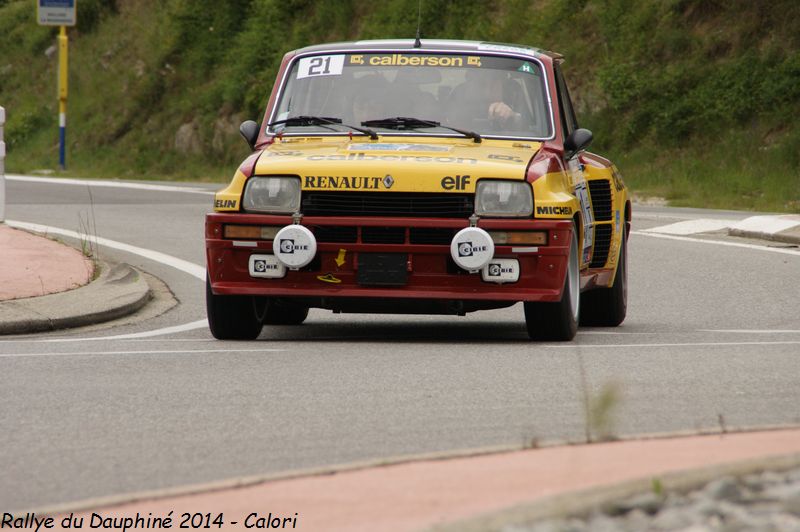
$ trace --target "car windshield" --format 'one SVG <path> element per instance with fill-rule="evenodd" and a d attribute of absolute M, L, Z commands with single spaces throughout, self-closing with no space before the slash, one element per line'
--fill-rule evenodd
<path fill-rule="evenodd" d="M 355 53 L 308 56 L 295 61 L 286 77 L 277 106 L 270 119 L 269 133 L 329 135 L 360 134 L 345 124 L 360 126 L 370 121 L 369 128 L 383 134 L 454 135 L 453 128 L 477 133 L 481 136 L 544 139 L 551 137 L 552 129 L 541 66 L 537 61 L 518 58 L 480 55 L 405 53 Z M 297 116 L 316 117 L 336 117 L 343 125 L 293 121 L 278 123 Z"/>

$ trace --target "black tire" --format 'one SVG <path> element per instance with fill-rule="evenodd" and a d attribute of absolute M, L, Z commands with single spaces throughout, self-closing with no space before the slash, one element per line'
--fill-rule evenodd
<path fill-rule="evenodd" d="M 592 326 L 615 327 L 621 324 L 625 320 L 627 309 L 627 272 L 628 268 L 627 237 L 623 236 L 619 251 L 617 268 L 612 287 L 594 289 L 583 293 L 581 297 L 582 312 L 580 321 L 581 325 Z"/>
<path fill-rule="evenodd" d="M 580 287 L 579 254 L 577 242 L 577 231 L 574 227 L 569 253 L 567 273 L 564 284 L 561 301 L 555 303 L 539 302 L 524 302 L 524 312 L 528 334 L 531 339 L 551 341 L 570 341 L 575 337 L 581 309 L 579 293 Z"/>
<path fill-rule="evenodd" d="M 299 325 L 303 323 L 307 317 L 309 312 L 308 307 L 298 305 L 279 301 L 270 301 L 267 305 L 266 311 L 263 322 L 266 325 Z"/>
<path fill-rule="evenodd" d="M 260 335 L 262 328 L 262 321 L 260 316 L 263 312 L 258 312 L 258 307 L 264 303 L 261 298 L 250 296 L 226 295 L 216 295 L 212 292 L 210 282 L 207 276 L 206 287 L 206 302 L 208 322 L 212 335 L 216 338 L 222 340 L 254 340 Z"/>

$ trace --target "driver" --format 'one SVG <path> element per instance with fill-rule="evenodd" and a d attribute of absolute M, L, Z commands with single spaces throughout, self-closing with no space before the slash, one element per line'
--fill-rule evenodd
<path fill-rule="evenodd" d="M 489 120 L 498 130 L 520 129 L 523 119 L 522 114 L 514 108 L 518 99 L 514 96 L 515 82 L 497 71 L 492 70 L 481 72 L 471 70 L 466 73 L 466 81 L 454 89 L 451 98 L 454 114 L 461 117 L 465 127 L 475 127 L 468 121 L 475 120 Z"/>

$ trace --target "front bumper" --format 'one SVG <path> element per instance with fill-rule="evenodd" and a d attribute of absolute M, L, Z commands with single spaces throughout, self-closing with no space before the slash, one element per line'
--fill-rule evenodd
<path fill-rule="evenodd" d="M 255 278 L 250 275 L 248 263 L 252 254 L 272 254 L 272 240 L 233 240 L 224 238 L 224 224 L 270 226 L 285 226 L 293 223 L 290 216 L 231 213 L 211 213 L 206 216 L 206 251 L 208 271 L 213 293 L 219 295 L 252 295 L 276 297 L 349 298 L 391 298 L 502 301 L 559 301 L 563 288 L 573 224 L 570 220 L 532 220 L 480 219 L 477 226 L 487 231 L 547 231 L 548 237 L 546 246 L 524 246 L 496 245 L 494 257 L 518 259 L 521 273 L 517 282 L 502 284 L 484 281 L 479 273 L 469 273 L 454 264 L 449 245 L 412 243 L 409 233 L 425 228 L 457 231 L 470 225 L 465 219 L 354 217 L 304 217 L 301 223 L 316 233 L 337 233 L 333 229 L 348 228 L 356 235 L 355 242 L 336 242 L 327 237 L 318 241 L 316 257 L 310 264 L 296 271 L 287 271 L 285 277 L 278 279 Z M 358 275 L 358 253 L 407 253 L 407 281 L 404 285 L 387 287 L 359 285 Z M 366 243 L 362 237 L 365 228 L 393 228 L 386 231 L 406 234 L 401 243 Z"/>

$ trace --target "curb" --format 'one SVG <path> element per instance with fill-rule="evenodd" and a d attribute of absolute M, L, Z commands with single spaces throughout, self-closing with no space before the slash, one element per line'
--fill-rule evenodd
<path fill-rule="evenodd" d="M 766 240 L 786 243 L 800 245 L 800 215 L 770 215 L 766 216 L 754 216 L 741 221 L 729 227 L 728 234 L 732 236 Z"/>
<path fill-rule="evenodd" d="M 543 520 L 571 517 L 579 517 L 611 507 L 616 502 L 641 494 L 651 492 L 653 488 L 653 481 L 656 477 L 665 491 L 687 492 L 699 488 L 716 479 L 725 476 L 732 476 L 736 477 L 768 470 L 773 471 L 787 470 L 800 466 L 800 452 L 795 454 L 772 456 L 670 473 L 655 477 L 643 478 L 544 498 L 537 501 L 516 506 L 481 516 L 435 526 L 426 530 L 430 532 L 483 532 L 507 530 L 512 527 L 530 525 Z"/>
<path fill-rule="evenodd" d="M 42 296 L 0 302 L 0 335 L 27 334 L 91 325 L 108 321 L 129 315 L 143 307 L 149 300 L 151 296 L 149 285 L 139 271 L 124 263 L 112 265 L 101 261 L 97 266 L 101 273 L 97 279 L 82 287 L 64 292 Z"/>
<path fill-rule="evenodd" d="M 524 445 L 500 445 L 444 451 L 393 456 L 384 458 L 369 459 L 331 465 L 243 476 L 205 482 L 91 498 L 21 509 L 17 513 L 30 512 L 43 515 L 55 515 L 70 512 L 79 512 L 169 497 L 197 495 L 247 487 L 264 483 L 296 479 L 306 477 L 329 476 L 363 470 L 395 466 L 418 462 L 434 462 L 518 452 L 528 450 Z M 788 424 L 754 427 L 735 427 L 722 432 L 718 430 L 691 430 L 654 433 L 618 438 L 616 441 L 662 440 L 692 436 L 706 436 L 768 431 L 795 430 L 799 425 Z M 594 445 L 589 443 L 556 439 L 539 442 L 537 449 L 556 447 Z M 643 491 L 651 488 L 648 482 Z"/>
<path fill-rule="evenodd" d="M 753 231 L 749 231 L 732 228 L 728 231 L 730 236 L 764 240 L 794 245 L 800 245 L 800 226 L 787 231 L 776 233 L 768 233 Z"/>

